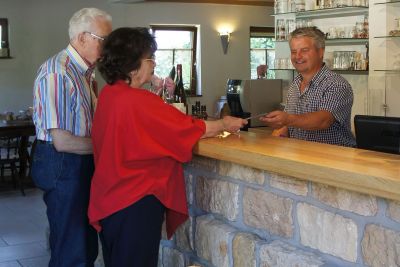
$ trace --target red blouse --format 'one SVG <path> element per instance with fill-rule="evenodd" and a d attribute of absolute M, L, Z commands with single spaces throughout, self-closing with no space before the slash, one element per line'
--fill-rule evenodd
<path fill-rule="evenodd" d="M 191 160 L 193 146 L 205 132 L 205 123 L 182 113 L 175 108 L 163 102 L 160 97 L 146 90 L 129 87 L 125 82 L 120 81 L 113 85 L 106 85 L 100 94 L 92 128 L 92 135 L 95 164 L 95 172 L 92 179 L 90 200 L 88 214 L 90 222 L 97 230 L 101 231 L 100 220 L 118 211 L 131 205 L 147 195 L 155 195 L 167 209 L 166 214 L 166 222 L 168 238 L 172 236 L 177 227 L 187 219 L 188 215 L 182 163 Z"/>

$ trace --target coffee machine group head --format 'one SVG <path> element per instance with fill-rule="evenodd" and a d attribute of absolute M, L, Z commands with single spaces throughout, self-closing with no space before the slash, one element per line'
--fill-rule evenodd
<path fill-rule="evenodd" d="M 240 98 L 242 94 L 243 90 L 243 88 L 242 84 L 243 80 L 229 79 L 228 78 L 227 85 L 227 100 L 229 107 L 231 111 L 231 115 L 234 116 L 238 117 L 242 117 L 243 113 L 243 109 L 242 107 Z"/>

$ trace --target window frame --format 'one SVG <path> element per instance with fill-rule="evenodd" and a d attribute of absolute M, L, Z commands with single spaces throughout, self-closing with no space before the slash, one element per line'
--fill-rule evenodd
<path fill-rule="evenodd" d="M 9 42 L 9 38 L 8 31 L 9 31 L 8 26 L 8 19 L 6 18 L 0 18 L 1 33 L 0 44 L 1 49 L 5 48 L 6 50 L 7 48 L 7 54 L 4 56 L 3 57 L 0 53 L 0 58 L 9 58 L 10 56 Z"/>
<path fill-rule="evenodd" d="M 196 91 L 197 93 L 197 74 L 196 70 L 197 62 L 197 35 L 198 27 L 191 25 L 150 25 L 150 27 L 153 32 L 154 33 L 161 30 L 168 31 L 188 31 L 192 32 L 193 36 L 192 43 L 192 59 L 191 70 L 190 85 L 188 90 L 186 90 L 187 96 L 197 96 Z M 174 53 L 175 50 L 182 50 L 180 49 L 164 49 L 167 50 L 172 50 L 173 52 L 173 62 L 174 66 L 176 66 Z"/>
<path fill-rule="evenodd" d="M 270 37 L 275 38 L 275 27 L 258 27 L 252 26 L 251 25 L 250 30 L 249 43 L 251 38 L 266 38 Z M 268 61 L 268 51 L 270 50 L 274 50 L 276 49 L 260 48 L 253 48 L 249 47 L 250 65 L 250 71 L 251 69 L 251 53 L 252 51 L 263 50 L 265 51 L 265 55 L 266 61 Z M 268 72 L 272 71 L 273 72 L 275 71 L 270 67 L 272 66 L 268 66 Z M 251 77 L 251 70 L 250 72 L 250 79 Z M 268 63 L 266 62 L 265 62 L 266 65 Z"/>

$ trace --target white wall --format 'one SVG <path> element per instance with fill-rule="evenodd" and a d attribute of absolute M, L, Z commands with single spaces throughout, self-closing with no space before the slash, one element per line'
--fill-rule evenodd
<path fill-rule="evenodd" d="M 214 104 L 220 95 L 225 94 L 225 85 L 227 78 L 250 78 L 249 59 L 249 26 L 273 26 L 273 17 L 269 16 L 272 12 L 271 7 L 261 7 L 208 4 L 157 3 L 123 4 L 111 4 L 104 0 L 71 0 L 67 1 L 55 0 L 37 0 L 33 1 L 17 0 L 0 0 L 0 17 L 9 18 L 11 54 L 12 59 L 0 59 L 0 113 L 6 110 L 17 111 L 32 105 L 32 86 L 36 71 L 40 64 L 49 57 L 66 47 L 68 40 L 68 20 L 75 11 L 83 7 L 94 6 L 108 11 L 113 17 L 113 28 L 124 26 L 148 26 L 152 24 L 191 24 L 200 25 L 201 51 L 201 85 L 203 97 L 197 99 L 208 106 L 209 113 L 213 112 Z M 233 31 L 227 55 L 223 54 L 217 28 L 223 24 L 227 24 L 233 27 Z"/>

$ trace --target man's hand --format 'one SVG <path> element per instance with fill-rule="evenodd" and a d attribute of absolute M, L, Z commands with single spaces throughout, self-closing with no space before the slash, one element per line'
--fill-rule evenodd
<path fill-rule="evenodd" d="M 71 132 L 65 130 L 59 129 L 51 129 L 50 131 L 55 149 L 59 152 L 65 152 L 84 155 L 85 154 L 92 154 L 93 152 L 92 141 L 90 137 L 85 137 L 75 136 L 71 134 Z"/>
<path fill-rule="evenodd" d="M 336 121 L 331 112 L 323 110 L 313 112 L 301 114 L 289 114 L 283 111 L 275 111 L 271 112 L 264 116 L 259 119 L 264 122 L 273 129 L 277 129 L 286 126 L 298 128 L 305 130 L 322 130 L 328 128 Z"/>
<path fill-rule="evenodd" d="M 270 135 L 277 137 L 287 137 L 289 136 L 288 131 L 288 129 L 285 125 L 284 127 L 277 129 L 273 130 L 272 134 Z"/>
<path fill-rule="evenodd" d="M 282 126 L 287 126 L 289 117 L 289 114 L 283 111 L 273 111 L 260 118 L 260 120 L 264 122 L 270 127 L 274 129 L 278 129 L 284 127 Z"/>

